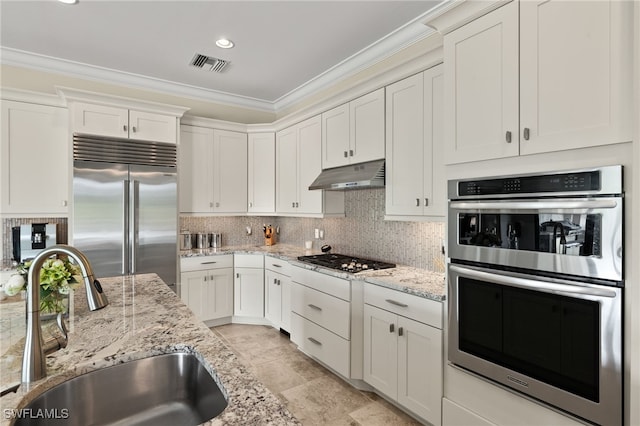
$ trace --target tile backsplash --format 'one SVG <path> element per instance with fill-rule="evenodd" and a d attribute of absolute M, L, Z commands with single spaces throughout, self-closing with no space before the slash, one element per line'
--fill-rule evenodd
<path fill-rule="evenodd" d="M 443 272 L 444 256 L 441 252 L 441 246 L 445 233 L 445 222 L 418 222 L 384 221 L 385 203 L 385 189 L 381 188 L 349 191 L 345 192 L 346 217 L 319 219 L 310 218 L 245 216 L 233 217 L 180 217 L 180 227 L 193 233 L 200 232 L 217 232 L 222 234 L 222 245 L 264 244 L 262 229 L 263 224 L 278 226 L 281 232 L 277 237 L 278 242 L 303 247 L 306 240 L 313 240 L 314 250 L 325 244 L 329 244 L 336 253 L 350 254 Z M 318 240 L 313 237 L 315 228 L 324 230 L 324 240 Z M 252 235 L 246 235 L 246 226 L 252 227 Z"/>
<path fill-rule="evenodd" d="M 7 218 L 2 220 L 2 264 L 9 264 L 11 261 L 13 252 L 12 243 L 12 227 L 19 226 L 24 224 L 39 223 L 43 223 L 56 224 L 56 231 L 57 243 L 62 244 L 66 244 L 68 241 L 68 218 L 56 218 L 38 217 L 36 218 Z"/>

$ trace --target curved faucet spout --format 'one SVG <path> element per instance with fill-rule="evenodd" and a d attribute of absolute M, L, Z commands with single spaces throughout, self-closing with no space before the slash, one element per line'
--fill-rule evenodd
<path fill-rule="evenodd" d="M 99 282 L 95 277 L 90 264 L 85 255 L 76 248 L 66 245 L 55 245 L 40 252 L 33 260 L 28 272 L 27 291 L 27 325 L 25 345 L 22 367 L 22 383 L 29 383 L 46 377 L 46 361 L 40 319 L 40 296 L 39 292 L 40 284 L 40 271 L 45 261 L 51 256 L 61 254 L 73 258 L 79 266 L 82 274 L 89 310 L 94 311 L 100 309 L 108 305 L 108 301 Z"/>

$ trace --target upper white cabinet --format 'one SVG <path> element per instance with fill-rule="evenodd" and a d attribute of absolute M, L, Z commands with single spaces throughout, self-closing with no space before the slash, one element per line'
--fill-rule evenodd
<path fill-rule="evenodd" d="M 2 127 L 0 145 L 0 201 L 2 214 L 12 214 L 59 215 L 68 213 L 70 169 L 70 141 L 68 131 L 68 110 L 63 108 L 2 100 Z M 46 175 L 46 182 L 41 179 Z"/>
<path fill-rule="evenodd" d="M 184 213 L 246 213 L 247 205 L 247 135 L 243 133 L 193 126 L 182 125 L 181 130 L 181 141 L 179 151 L 179 201 L 180 211 Z"/>
<path fill-rule="evenodd" d="M 344 196 L 342 192 L 316 190 L 311 191 L 307 188 L 321 172 L 321 116 L 318 115 L 276 133 L 276 210 L 278 214 L 303 215 L 313 215 L 344 214 Z"/>
<path fill-rule="evenodd" d="M 591 2 L 547 1 L 514 1 L 451 32 L 444 37 L 445 88 L 445 139 L 447 143 L 447 163 L 456 163 L 570 149 L 628 141 L 632 138 L 631 61 L 631 3 L 612 0 Z"/>
<path fill-rule="evenodd" d="M 248 203 L 247 212 L 259 214 L 275 212 L 275 133 L 253 133 L 248 135 Z"/>
<path fill-rule="evenodd" d="M 72 105 L 73 117 L 73 132 L 106 136 L 172 143 L 176 143 L 178 118 L 174 115 L 168 115 L 111 106 L 77 102 Z"/>
<path fill-rule="evenodd" d="M 386 87 L 386 132 L 387 136 L 386 155 L 386 216 L 392 218 L 406 216 L 413 218 L 417 216 L 445 216 L 446 208 L 446 185 L 444 169 L 443 112 L 443 66 L 439 65 L 424 72 L 405 79 Z"/>
<path fill-rule="evenodd" d="M 322 114 L 322 169 L 375 160 L 384 158 L 385 152 L 385 114 L 384 89 L 382 88 L 326 112 Z"/>

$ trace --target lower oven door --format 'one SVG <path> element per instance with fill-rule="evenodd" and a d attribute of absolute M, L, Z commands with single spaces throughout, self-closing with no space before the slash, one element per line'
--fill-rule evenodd
<path fill-rule="evenodd" d="M 449 319 L 448 356 L 451 363 L 587 420 L 599 424 L 622 424 L 622 288 L 598 285 L 560 279 L 544 278 L 480 267 L 449 264 Z"/>

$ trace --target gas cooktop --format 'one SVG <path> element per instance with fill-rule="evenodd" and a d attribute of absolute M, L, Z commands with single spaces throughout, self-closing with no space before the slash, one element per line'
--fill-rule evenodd
<path fill-rule="evenodd" d="M 355 273 L 370 270 L 377 270 L 397 267 L 395 264 L 378 261 L 346 255 L 325 253 L 317 255 L 303 256 L 298 257 L 298 260 L 332 269 Z"/>

